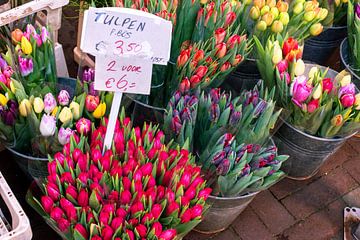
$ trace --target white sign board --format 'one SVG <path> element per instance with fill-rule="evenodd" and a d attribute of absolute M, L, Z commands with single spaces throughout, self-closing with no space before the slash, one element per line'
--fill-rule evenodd
<path fill-rule="evenodd" d="M 149 95 L 151 87 L 152 63 L 149 59 L 135 58 L 128 58 L 113 56 L 98 55 L 96 58 L 95 67 L 95 84 L 94 86 L 96 90 L 104 91 L 108 91 L 128 93 Z"/>
<path fill-rule="evenodd" d="M 109 55 L 114 54 L 118 56 L 130 56 L 138 58 L 150 58 L 154 64 L 166 65 L 170 57 L 172 26 L 171 22 L 151 14 L 132 9 L 124 8 L 91 8 L 84 13 L 84 23 L 82 31 L 81 46 L 82 51 L 89 53 L 96 56 L 103 54 Z"/>

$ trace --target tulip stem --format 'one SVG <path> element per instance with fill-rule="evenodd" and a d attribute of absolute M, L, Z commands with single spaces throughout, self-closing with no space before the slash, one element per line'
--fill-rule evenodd
<path fill-rule="evenodd" d="M 109 120 L 105 137 L 103 151 L 103 155 L 106 150 L 111 148 L 113 138 L 116 122 L 118 115 L 121 102 L 123 93 L 119 92 L 116 92 L 113 99 L 110 113 L 109 118 Z"/>

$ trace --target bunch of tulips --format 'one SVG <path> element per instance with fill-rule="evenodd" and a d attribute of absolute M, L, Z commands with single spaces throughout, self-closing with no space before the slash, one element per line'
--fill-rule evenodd
<path fill-rule="evenodd" d="M 350 0 L 348 3 L 347 22 L 348 28 L 348 40 L 349 48 L 350 66 L 353 71 L 358 74 L 359 74 L 360 70 L 360 55 L 359 51 L 360 47 L 360 41 L 358 40 L 360 37 L 360 1 L 356 0 Z"/>
<path fill-rule="evenodd" d="M 205 202 L 211 191 L 210 187 L 205 189 L 205 182 L 200 173 L 200 168 L 194 164 L 194 160 L 187 150 L 176 148 L 169 148 L 164 142 L 165 135 L 155 127 L 145 124 L 142 130 L 137 127 L 132 129 L 130 119 L 124 118 L 123 111 L 116 125 L 113 146 L 102 154 L 103 141 L 105 136 L 107 120 L 98 128 L 89 133 L 88 144 L 86 138 L 73 135 L 70 143 L 65 144 L 62 151 L 55 154 L 48 164 L 49 176 L 42 183 L 43 194 L 38 200 L 35 196 L 28 199 L 34 207 L 41 207 L 40 211 L 65 239 L 161 239 L 165 240 L 183 236 L 199 223 L 206 207 Z"/>

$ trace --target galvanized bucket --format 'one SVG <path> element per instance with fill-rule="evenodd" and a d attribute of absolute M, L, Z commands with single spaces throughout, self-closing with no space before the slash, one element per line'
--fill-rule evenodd
<path fill-rule="evenodd" d="M 349 49 L 348 42 L 348 38 L 345 38 L 342 42 L 340 46 L 340 55 L 342 68 L 346 68 L 346 69 L 353 77 L 353 81 L 357 88 L 360 88 L 360 75 L 358 75 L 359 69 L 355 69 L 352 65 L 351 67 Z"/>
<path fill-rule="evenodd" d="M 195 227 L 195 231 L 205 234 L 212 234 L 217 233 L 223 231 L 229 227 L 233 222 L 244 210 L 250 203 L 259 192 L 252 193 L 236 197 L 218 197 L 210 195 L 207 202 L 211 206 L 205 214 L 201 223 Z"/>
<path fill-rule="evenodd" d="M 305 180 L 314 176 L 322 165 L 329 159 L 329 157 L 339 149 L 345 141 L 353 135 L 343 138 L 339 138 L 329 139 L 312 136 L 297 129 L 285 121 L 273 137 L 273 139 L 278 149 L 278 154 L 285 154 L 290 156 L 288 160 L 282 165 L 282 170 L 286 173 L 289 178 L 297 180 Z"/>

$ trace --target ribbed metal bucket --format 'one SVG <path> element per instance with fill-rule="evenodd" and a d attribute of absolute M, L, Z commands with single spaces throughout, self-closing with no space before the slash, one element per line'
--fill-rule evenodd
<path fill-rule="evenodd" d="M 304 51 L 303 55 L 303 59 L 309 61 L 322 65 L 326 65 L 327 62 L 332 55 L 339 46 L 347 34 L 347 26 L 340 26 L 338 27 L 331 27 L 325 28 L 323 32 L 318 36 L 310 38 L 305 41 Z"/>
<path fill-rule="evenodd" d="M 254 87 L 261 78 L 261 76 L 256 64 L 256 60 L 254 59 L 246 59 L 243 63 L 239 65 L 236 70 L 229 74 L 227 78 L 224 83 L 236 92 L 240 92 L 243 90 L 250 90 L 254 88 Z"/>
<path fill-rule="evenodd" d="M 351 66 L 350 59 L 348 43 L 348 39 L 346 37 L 342 42 L 340 46 L 340 55 L 342 68 L 346 68 L 347 71 L 350 72 L 353 77 L 353 81 L 359 90 L 360 88 L 360 77 L 356 72 L 354 68 L 354 67 Z"/>
<path fill-rule="evenodd" d="M 253 193 L 237 197 L 221 197 L 209 196 L 207 203 L 210 204 L 210 208 L 208 210 L 205 214 L 201 223 L 195 227 L 195 231 L 206 234 L 211 234 L 223 231 L 229 227 L 234 221 L 244 210 L 251 202 L 254 198 L 259 192 L 255 192 Z"/>
<path fill-rule="evenodd" d="M 285 154 L 290 156 L 288 160 L 282 165 L 282 170 L 287 174 L 289 178 L 297 180 L 303 180 L 308 179 L 315 175 L 321 166 L 328 160 L 330 156 L 338 150 L 346 140 L 353 135 L 343 138 L 339 138 L 329 139 L 316 137 L 305 133 L 295 128 L 285 121 L 273 137 L 273 139 L 278 149 L 278 154 Z"/>

